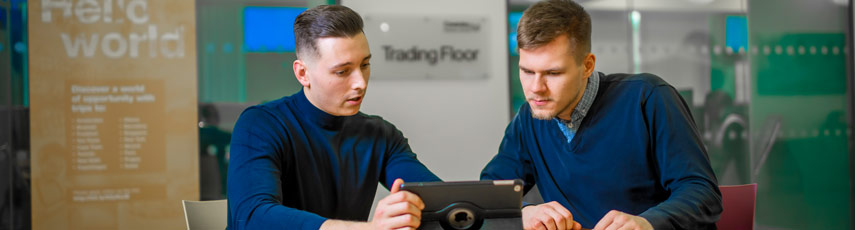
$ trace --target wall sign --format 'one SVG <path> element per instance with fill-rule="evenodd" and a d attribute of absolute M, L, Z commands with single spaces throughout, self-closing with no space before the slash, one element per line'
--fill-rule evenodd
<path fill-rule="evenodd" d="M 197 200 L 199 196 L 196 68 L 195 6 L 193 1 L 145 0 L 32 0 L 28 9 L 30 60 L 32 211 L 32 229 L 174 229 L 184 227 L 181 199 Z"/>
<path fill-rule="evenodd" d="M 364 30 L 369 42 L 372 55 L 372 79 L 460 79 L 475 80 L 488 78 L 490 52 L 487 48 L 489 42 L 487 17 L 428 15 L 372 15 L 364 15 L 365 26 Z"/>

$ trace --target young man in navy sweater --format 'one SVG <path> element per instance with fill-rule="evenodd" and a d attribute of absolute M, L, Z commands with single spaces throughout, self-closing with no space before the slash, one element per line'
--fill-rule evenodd
<path fill-rule="evenodd" d="M 526 191 L 536 184 L 547 204 L 526 205 L 522 210 L 524 227 L 528 229 L 577 229 L 581 227 L 597 229 L 714 229 L 722 209 L 717 182 L 687 105 L 674 88 L 658 77 L 650 74 L 605 74 L 595 71 L 595 57 L 590 51 L 591 19 L 581 6 L 569 0 L 549 0 L 535 4 L 525 11 L 518 25 L 518 36 L 520 80 L 528 103 L 522 106 L 507 128 L 498 153 L 482 170 L 481 179 L 507 179 L 522 178 L 526 183 Z"/>
<path fill-rule="evenodd" d="M 229 166 L 228 197 L 229 208 L 228 223 L 230 229 L 397 229 L 418 228 L 424 204 L 418 196 L 398 189 L 403 181 L 440 181 L 437 177 L 418 161 L 401 132 L 388 122 L 379 117 L 360 113 L 359 109 L 365 94 L 370 72 L 369 62 L 371 57 L 367 40 L 362 31 L 363 23 L 359 14 L 344 6 L 320 6 L 305 11 L 296 18 L 294 29 L 298 59 L 293 64 L 294 74 L 304 88 L 298 93 L 267 103 L 251 107 L 243 112 L 235 126 L 231 143 L 231 161 Z M 378 181 L 393 192 L 378 203 L 372 222 L 367 222 Z"/>

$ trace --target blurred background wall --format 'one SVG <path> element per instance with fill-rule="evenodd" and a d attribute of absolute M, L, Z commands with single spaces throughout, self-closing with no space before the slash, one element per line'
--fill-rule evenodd
<path fill-rule="evenodd" d="M 721 185 L 758 183 L 756 228 L 761 229 L 852 229 L 852 105 L 851 53 L 852 5 L 847 0 L 579 0 L 593 18 L 592 52 L 597 56 L 597 70 L 604 72 L 655 73 L 676 87 L 689 104 Z M 420 159 L 444 180 L 473 180 L 497 149 L 506 124 L 524 101 L 518 78 L 515 27 L 523 10 L 536 1 L 523 0 L 433 1 L 393 1 L 345 0 L 341 1 L 215 0 L 196 0 L 200 145 L 200 198 L 205 199 L 224 199 L 230 132 L 239 114 L 245 107 L 289 95 L 301 89 L 290 68 L 295 56 L 287 44 L 288 28 L 296 14 L 309 7 L 322 4 L 344 4 L 366 17 L 484 18 L 485 36 L 484 45 L 490 52 L 475 69 L 486 76 L 474 80 L 458 76 L 425 77 L 374 71 L 362 112 L 383 116 L 402 130 Z M 48 63 L 27 63 L 26 0 L 0 0 L 0 189 L 0 229 L 30 229 L 28 67 Z M 374 51 L 374 28 L 365 27 L 375 60 L 383 56 Z M 426 37 L 415 45 L 443 39 L 439 37 Z M 468 40 L 448 45 L 470 45 Z M 378 198 L 387 193 L 380 187 Z M 537 200 L 536 193 L 526 199 Z"/>

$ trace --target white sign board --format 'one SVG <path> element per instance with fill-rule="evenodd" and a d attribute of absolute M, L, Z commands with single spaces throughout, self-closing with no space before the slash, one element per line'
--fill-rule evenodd
<path fill-rule="evenodd" d="M 372 79 L 396 80 L 429 79 L 451 79 L 472 80 L 485 79 L 489 77 L 489 64 L 488 59 L 491 53 L 487 47 L 489 37 L 486 17 L 470 16 L 408 15 L 364 15 L 365 24 L 364 31 L 368 39 L 372 55 Z"/>

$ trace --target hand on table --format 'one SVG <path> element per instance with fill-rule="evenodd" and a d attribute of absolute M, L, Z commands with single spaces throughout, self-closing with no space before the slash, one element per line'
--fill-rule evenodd
<path fill-rule="evenodd" d="M 612 210 L 605 215 L 597 224 L 593 230 L 652 230 L 653 228 L 651 224 L 644 218 L 639 216 L 636 216 L 621 212 L 620 211 Z"/>
<path fill-rule="evenodd" d="M 522 209 L 523 227 L 527 230 L 537 229 L 538 230 L 577 230 L 581 229 L 581 225 L 573 220 L 572 215 L 569 211 L 557 202 L 553 201 L 552 202 L 536 205 L 528 206 Z"/>

